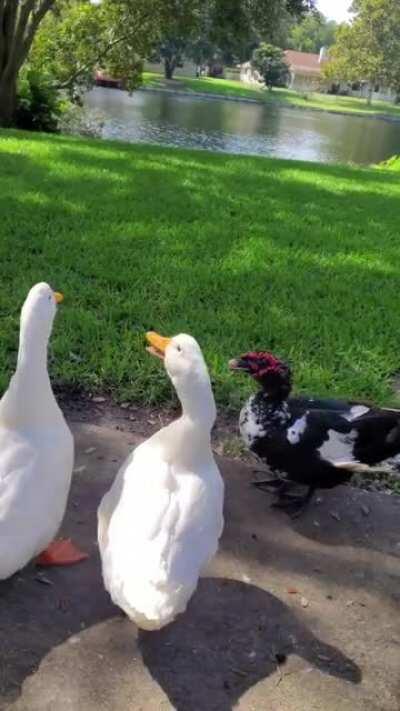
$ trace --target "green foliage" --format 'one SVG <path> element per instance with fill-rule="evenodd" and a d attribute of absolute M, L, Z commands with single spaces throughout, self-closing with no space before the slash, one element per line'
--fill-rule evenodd
<path fill-rule="evenodd" d="M 288 47 L 292 49 L 305 52 L 318 53 L 322 47 L 329 47 L 334 43 L 337 26 L 336 22 L 327 20 L 321 13 L 315 11 L 309 14 L 299 23 L 294 25 L 289 34 L 288 43 Z"/>
<path fill-rule="evenodd" d="M 284 59 L 283 51 L 278 47 L 266 43 L 262 43 L 253 51 L 252 61 L 252 65 L 260 74 L 263 78 L 265 85 L 269 88 L 276 86 L 284 86 L 288 78 L 289 74 L 288 67 Z"/>
<path fill-rule="evenodd" d="M 390 170 L 400 172 L 400 155 L 395 155 L 377 165 L 377 168 Z"/>
<path fill-rule="evenodd" d="M 184 56 L 189 52 L 190 44 L 195 41 L 200 32 L 202 16 L 202 3 L 198 0 L 169 0 L 170 6 L 168 15 L 165 19 L 162 35 L 160 40 L 155 47 L 152 58 L 164 62 L 166 79 L 171 79 L 174 71 L 177 66 L 184 61 Z"/>
<path fill-rule="evenodd" d="M 17 96 L 17 104 L 15 116 L 15 125 L 22 129 L 50 132 L 57 132 L 59 127 L 59 121 L 62 114 L 66 107 L 66 102 L 61 100 L 58 92 L 55 88 L 51 80 L 45 75 L 30 69 L 23 73 L 20 79 Z"/>
<path fill-rule="evenodd" d="M 357 0 L 352 7 L 358 13 L 350 26 L 345 25 L 339 28 L 335 44 L 332 48 L 330 54 L 332 60 L 326 65 L 325 72 L 326 76 L 331 79 L 354 81 L 367 81 L 372 89 L 374 84 L 382 84 L 400 90 L 400 5 L 398 0 Z"/>

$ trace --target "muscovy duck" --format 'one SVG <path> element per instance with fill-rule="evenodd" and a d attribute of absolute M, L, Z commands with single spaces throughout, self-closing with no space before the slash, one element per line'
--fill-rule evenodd
<path fill-rule="evenodd" d="M 329 489 L 348 482 L 356 472 L 365 474 L 375 471 L 396 471 L 400 466 L 400 411 L 374 408 L 359 403 L 309 397 L 289 397 L 292 386 L 292 375 L 289 366 L 271 353 L 265 352 L 249 352 L 229 362 L 230 370 L 247 373 L 261 386 L 261 390 L 250 397 L 240 413 L 239 429 L 246 446 L 275 473 L 279 478 L 252 482 L 259 488 L 268 490 L 271 486 L 279 498 L 273 505 L 280 508 L 294 508 L 295 514 L 299 513 L 310 500 L 316 489 Z M 292 483 L 308 486 L 307 493 L 302 497 L 291 495 L 288 491 Z"/>

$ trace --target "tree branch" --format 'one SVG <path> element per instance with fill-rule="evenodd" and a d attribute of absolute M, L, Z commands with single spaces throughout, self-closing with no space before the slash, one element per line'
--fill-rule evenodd
<path fill-rule="evenodd" d="M 79 77 L 88 71 L 92 66 L 92 61 L 79 67 L 67 80 L 56 85 L 56 88 L 60 90 L 67 90 L 71 88 Z M 96 63 L 99 63 L 106 58 L 106 57 L 115 46 L 137 35 L 133 29 L 132 31 L 113 40 L 100 52 L 96 58 Z M 141 18 L 141 24 L 142 24 L 151 19 L 151 13 Z"/>
<path fill-rule="evenodd" d="M 23 42 L 23 47 L 18 69 L 21 66 L 28 54 L 37 30 L 41 21 L 54 4 L 56 0 L 41 0 L 41 1 L 37 9 L 31 13 L 31 17 L 24 41 Z M 33 0 L 26 0 L 29 3 Z"/>

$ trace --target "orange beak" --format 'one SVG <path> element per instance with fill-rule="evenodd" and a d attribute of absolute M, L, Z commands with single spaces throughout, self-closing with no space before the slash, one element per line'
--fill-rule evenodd
<path fill-rule="evenodd" d="M 171 341 L 171 338 L 163 337 L 155 332 L 151 331 L 146 333 L 146 338 L 149 344 L 147 351 L 153 355 L 160 358 L 160 359 L 164 359 L 165 353 L 167 347 Z"/>
<path fill-rule="evenodd" d="M 62 303 L 64 299 L 64 295 L 60 292 L 54 292 L 54 297 L 57 304 L 58 304 Z"/>

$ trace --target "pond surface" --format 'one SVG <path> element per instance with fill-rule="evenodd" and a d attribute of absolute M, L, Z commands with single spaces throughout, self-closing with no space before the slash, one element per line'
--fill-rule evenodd
<path fill-rule="evenodd" d="M 130 96 L 125 92 L 113 89 L 95 88 L 85 96 L 86 105 L 100 113 L 104 122 L 102 137 L 137 142 L 143 142 L 242 154 L 271 156 L 325 162 L 351 162 L 359 164 L 376 163 L 400 152 L 400 124 L 375 119 L 299 110 L 259 104 L 191 97 L 148 91 L 139 91 Z"/>

